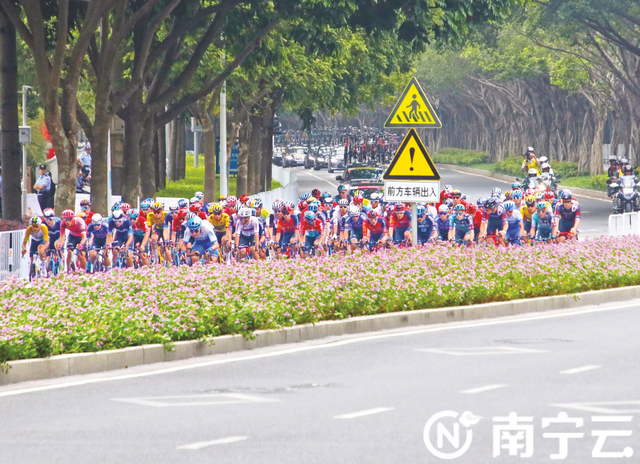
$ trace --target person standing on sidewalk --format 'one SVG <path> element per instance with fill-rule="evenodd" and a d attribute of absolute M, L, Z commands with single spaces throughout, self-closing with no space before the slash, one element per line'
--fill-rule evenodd
<path fill-rule="evenodd" d="M 39 167 L 39 176 L 36 181 L 33 187 L 37 192 L 37 199 L 43 212 L 46 208 L 54 206 L 51 204 L 53 203 L 50 199 L 52 191 L 52 181 L 50 175 L 47 173 L 45 164 L 41 164 Z"/>

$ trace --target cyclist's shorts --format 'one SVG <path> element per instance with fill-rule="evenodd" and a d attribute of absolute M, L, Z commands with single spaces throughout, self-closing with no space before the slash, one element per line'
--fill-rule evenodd
<path fill-rule="evenodd" d="M 536 238 L 540 239 L 541 238 L 545 239 L 550 237 L 553 229 L 550 225 L 540 225 L 536 232 Z"/>
<path fill-rule="evenodd" d="M 498 232 L 502 230 L 503 226 L 503 222 L 498 220 L 489 220 L 487 224 L 487 228 L 486 233 L 488 235 L 498 235 Z"/>
<path fill-rule="evenodd" d="M 134 234 L 134 238 L 133 243 L 134 249 L 135 247 L 135 246 L 139 244 L 141 245 L 143 241 L 145 236 L 143 235 L 138 235 Z"/>
<path fill-rule="evenodd" d="M 425 231 L 421 232 L 422 231 L 418 231 L 417 236 L 418 243 L 421 244 L 427 243 L 431 238 L 433 234 L 433 228 L 430 228 Z"/>
<path fill-rule="evenodd" d="M 442 241 L 447 241 L 448 239 L 449 229 L 442 229 L 438 228 L 438 239 Z"/>
<path fill-rule="evenodd" d="M 281 248 L 285 246 L 286 245 L 290 244 L 291 240 L 295 237 L 295 233 L 282 233 L 280 243 Z"/>
<path fill-rule="evenodd" d="M 255 246 L 255 239 L 254 235 L 248 236 L 241 234 L 240 233 L 239 244 L 239 248 L 247 248 L 253 246 Z"/>
<path fill-rule="evenodd" d="M 469 232 L 460 229 L 456 229 L 455 232 L 455 240 L 460 240 L 460 241 L 464 240 L 465 234 L 466 236 Z"/>
<path fill-rule="evenodd" d="M 311 249 L 315 246 L 315 241 L 320 237 L 311 237 L 307 235 L 305 238 L 304 248 Z"/>
<path fill-rule="evenodd" d="M 363 231 L 361 230 L 355 230 L 351 229 L 350 232 L 349 239 L 363 240 Z"/>
<path fill-rule="evenodd" d="M 217 240 L 219 244 L 222 244 L 222 239 L 226 236 L 226 232 L 218 232 L 216 231 L 215 233 Z"/>
<path fill-rule="evenodd" d="M 191 249 L 192 252 L 198 252 L 201 256 L 204 255 L 208 250 L 211 254 L 214 251 L 210 249 L 217 243 L 212 241 L 208 239 L 206 240 L 200 240 L 194 243 Z"/>
<path fill-rule="evenodd" d="M 44 244 L 44 240 L 40 240 L 38 241 L 31 239 L 29 255 L 31 257 L 37 254 L 38 254 L 38 246 Z"/>
<path fill-rule="evenodd" d="M 524 220 L 523 223 L 525 232 L 529 234 L 532 226 L 532 222 L 527 220 Z"/>
<path fill-rule="evenodd" d="M 106 237 L 104 238 L 98 238 L 94 237 L 91 249 L 94 250 L 99 250 L 103 249 L 106 245 Z"/>
<path fill-rule="evenodd" d="M 82 237 L 69 234 L 67 238 L 67 249 L 70 250 L 74 250 L 77 246 L 82 241 Z"/>
<path fill-rule="evenodd" d="M 403 241 L 405 232 L 410 229 L 407 227 L 396 227 L 395 229 L 394 227 L 393 242 L 397 244 Z"/>
<path fill-rule="evenodd" d="M 117 247 L 125 246 L 128 240 L 128 234 L 116 234 L 112 243 L 112 246 Z"/>
<path fill-rule="evenodd" d="M 568 221 L 561 219 L 560 220 L 558 224 L 558 231 L 561 232 L 568 232 L 573 228 L 575 224 L 575 220 L 573 221 Z"/>

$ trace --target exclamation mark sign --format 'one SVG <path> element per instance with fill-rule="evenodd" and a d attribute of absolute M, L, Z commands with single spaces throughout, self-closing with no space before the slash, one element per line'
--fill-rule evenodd
<path fill-rule="evenodd" d="M 415 148 L 410 148 L 410 154 L 411 164 L 413 165 L 414 156 L 415 154 Z M 411 166 L 410 169 L 410 171 L 412 171 L 414 170 L 413 166 Z"/>

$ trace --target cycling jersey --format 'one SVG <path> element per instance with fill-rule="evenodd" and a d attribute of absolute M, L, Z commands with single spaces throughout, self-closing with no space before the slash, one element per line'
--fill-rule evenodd
<path fill-rule="evenodd" d="M 131 222 L 128 218 L 121 221 L 119 225 L 112 219 L 110 219 L 108 225 L 109 231 L 113 234 L 115 230 L 115 235 L 116 241 L 124 239 L 126 242 L 126 236 L 133 234 L 133 231 Z"/>
<path fill-rule="evenodd" d="M 250 217 L 249 222 L 245 224 L 241 219 L 237 222 L 234 235 L 242 235 L 248 237 L 253 237 L 257 234 L 259 234 L 260 225 L 260 221 L 254 217 Z"/>
<path fill-rule="evenodd" d="M 453 219 L 451 221 L 451 229 L 462 232 L 467 233 L 474 228 L 472 216 L 468 214 L 464 214 L 462 218 L 458 218 L 457 215 L 452 215 Z"/>
<path fill-rule="evenodd" d="M 172 231 L 175 232 L 179 232 L 183 227 L 183 225 L 186 221 L 186 216 L 183 216 L 177 215 L 174 219 L 172 223 Z M 181 231 L 184 232 L 184 230 Z"/>
<path fill-rule="evenodd" d="M 92 236 L 94 240 L 93 243 L 97 240 L 105 240 L 109 232 L 108 225 L 106 221 L 102 221 L 100 229 L 97 225 L 92 223 L 88 228 L 87 235 L 90 239 Z"/>
<path fill-rule="evenodd" d="M 31 225 L 27 228 L 24 240 L 23 239 L 23 244 L 27 244 L 30 238 L 35 242 L 39 242 L 43 243 L 49 241 L 49 235 L 48 228 L 45 224 L 40 224 L 38 232 L 34 231 L 34 229 Z"/>
<path fill-rule="evenodd" d="M 362 235 L 364 222 L 366 220 L 366 216 L 362 213 L 356 218 L 349 216 L 345 223 L 345 230 L 355 232 Z"/>
<path fill-rule="evenodd" d="M 431 214 L 426 214 L 422 223 L 419 217 L 417 223 L 417 234 L 419 243 L 424 243 L 430 240 L 433 234 L 433 229 L 435 226 L 435 219 Z"/>
<path fill-rule="evenodd" d="M 144 236 L 146 233 L 148 229 L 148 224 L 144 217 L 145 216 L 139 216 L 135 222 L 132 222 L 132 226 L 133 234 L 136 236 Z"/>
<path fill-rule="evenodd" d="M 54 224 L 53 226 L 47 225 L 48 229 L 49 236 L 50 242 L 49 248 L 52 249 L 55 247 L 54 242 L 58 240 L 60 238 L 60 234 L 61 222 L 60 218 L 55 217 L 54 220 Z"/>
<path fill-rule="evenodd" d="M 170 228 L 171 225 L 173 220 L 176 215 L 175 213 L 171 212 L 165 214 L 163 227 L 168 228 Z"/>
<path fill-rule="evenodd" d="M 290 219 L 287 221 L 284 216 L 279 219 L 277 227 L 277 233 L 294 234 L 296 229 L 299 227 L 299 223 L 297 217 L 291 215 Z"/>
<path fill-rule="evenodd" d="M 207 222 L 203 222 L 201 226 L 200 232 L 197 237 L 193 237 L 194 241 L 194 245 L 199 243 L 201 244 L 210 242 L 214 244 L 217 243 L 217 240 L 213 226 Z M 190 239 L 192 238 L 192 234 L 190 229 L 186 227 L 185 233 L 183 239 L 183 243 L 189 243 Z"/>
<path fill-rule="evenodd" d="M 411 212 L 405 211 L 402 217 L 398 218 L 395 212 L 390 213 L 389 224 L 389 228 L 409 230 L 411 230 Z"/>
<path fill-rule="evenodd" d="M 375 224 L 373 224 L 368 220 L 364 221 L 363 228 L 363 234 L 366 235 L 369 231 L 372 237 L 380 235 L 384 235 L 387 230 L 386 221 L 382 218 L 378 218 Z"/>
<path fill-rule="evenodd" d="M 555 219 L 548 209 L 547 214 L 543 217 L 540 216 L 538 212 L 534 213 L 532 218 L 532 222 L 535 228 L 538 229 L 541 227 L 551 227 L 555 224 Z"/>
<path fill-rule="evenodd" d="M 73 217 L 71 224 L 67 224 L 67 222 L 63 221 L 61 222 L 60 231 L 62 237 L 67 229 L 69 233 L 72 236 L 78 237 L 82 235 L 82 234 L 86 232 L 86 224 L 82 219 L 78 217 Z"/>
<path fill-rule="evenodd" d="M 580 207 L 577 201 L 573 200 L 570 207 L 565 207 L 563 203 L 559 201 L 555 207 L 555 215 L 560 219 L 560 224 L 564 224 L 566 225 L 571 224 L 571 228 L 575 222 L 576 218 L 580 218 Z"/>
<path fill-rule="evenodd" d="M 229 225 L 229 215 L 223 212 L 217 220 L 213 213 L 209 216 L 208 220 L 214 228 L 216 232 L 221 233 L 225 232 Z"/>
<path fill-rule="evenodd" d="M 521 230 L 520 226 L 522 222 L 522 217 L 519 211 L 514 210 L 510 215 L 506 215 L 505 221 L 506 221 L 508 225 L 507 232 L 507 236 L 512 237 L 519 236 Z"/>
<path fill-rule="evenodd" d="M 317 218 L 312 222 L 305 220 L 301 222 L 300 229 L 300 234 L 307 237 L 316 238 L 320 236 L 323 232 L 324 228 L 322 220 Z"/>
<path fill-rule="evenodd" d="M 349 217 L 349 216 L 346 212 L 345 215 L 341 215 L 340 209 L 338 208 L 334 211 L 332 223 L 338 225 L 338 232 L 343 232 L 341 231 L 345 230 L 345 225 L 346 221 Z"/>
<path fill-rule="evenodd" d="M 451 230 L 453 226 L 452 222 L 453 220 L 451 215 L 447 215 L 445 219 L 443 221 L 443 219 L 439 214 L 435 221 L 435 224 L 439 230 L 446 231 L 447 231 Z"/>
<path fill-rule="evenodd" d="M 533 214 L 536 212 L 535 207 L 533 212 L 530 212 L 529 207 L 525 204 L 520 208 L 520 212 L 522 217 L 525 222 L 531 222 Z"/>
<path fill-rule="evenodd" d="M 160 218 L 156 217 L 154 212 L 152 210 L 147 216 L 147 222 L 149 226 L 153 228 L 154 227 L 157 229 L 163 229 L 164 227 L 164 222 L 166 214 L 166 212 L 162 211 L 162 214 Z"/>

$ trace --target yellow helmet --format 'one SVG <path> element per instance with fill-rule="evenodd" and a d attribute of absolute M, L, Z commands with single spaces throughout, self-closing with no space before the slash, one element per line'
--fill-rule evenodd
<path fill-rule="evenodd" d="M 527 206 L 535 206 L 536 202 L 536 198 L 532 195 L 528 195 L 525 199 L 525 204 L 526 202 Z"/>
<path fill-rule="evenodd" d="M 220 203 L 216 203 L 209 206 L 209 213 L 212 214 L 220 214 L 223 212 L 223 208 L 221 204 Z"/>

